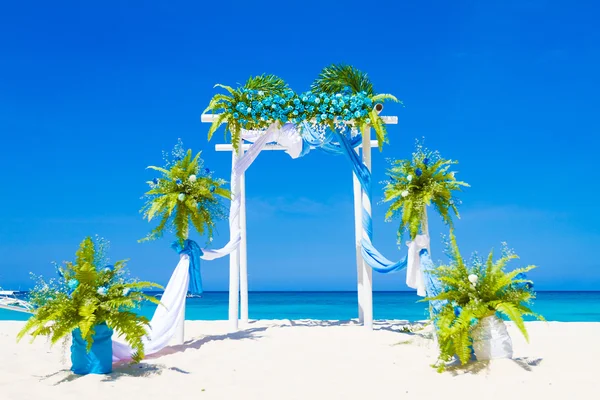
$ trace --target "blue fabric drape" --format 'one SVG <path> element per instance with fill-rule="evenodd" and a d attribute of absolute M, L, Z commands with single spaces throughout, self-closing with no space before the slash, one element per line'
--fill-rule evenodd
<path fill-rule="evenodd" d="M 407 257 L 402 258 L 399 262 L 392 262 L 385 257 L 372 245 L 371 241 L 373 236 L 372 223 L 372 218 L 363 206 L 362 213 L 362 225 L 370 240 L 362 239 L 361 244 L 363 257 L 369 266 L 378 272 L 383 273 L 395 272 L 406 268 L 407 264 Z M 371 174 L 367 167 L 363 164 L 358 155 L 353 149 L 352 145 L 344 135 L 339 135 L 340 147 L 342 151 L 350 160 L 353 170 L 359 181 L 364 192 L 371 198 Z"/>
<path fill-rule="evenodd" d="M 187 254 L 190 260 L 189 269 L 189 274 L 190 278 L 188 288 L 189 292 L 194 295 L 199 295 L 203 293 L 200 263 L 200 257 L 203 253 L 201 249 L 196 242 L 188 239 L 186 239 L 182 247 L 179 241 L 176 241 L 172 243 L 171 247 L 180 254 Z"/>

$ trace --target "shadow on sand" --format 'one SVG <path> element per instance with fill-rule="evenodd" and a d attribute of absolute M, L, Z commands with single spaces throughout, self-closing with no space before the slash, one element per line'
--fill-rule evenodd
<path fill-rule="evenodd" d="M 473 360 L 473 361 L 463 366 L 458 362 L 446 367 L 446 371 L 450 373 L 454 376 L 458 376 L 464 374 L 478 374 L 487 370 L 490 365 L 490 361 L 481 361 Z M 543 360 L 542 358 L 536 358 L 521 357 L 510 359 L 516 364 L 524 370 L 528 372 L 532 372 L 534 367 L 539 366 Z"/>
<path fill-rule="evenodd" d="M 147 356 L 145 360 L 157 359 L 161 357 L 185 351 L 191 349 L 199 350 L 204 344 L 211 342 L 227 340 L 242 340 L 246 339 L 255 340 L 262 337 L 256 333 L 265 331 L 268 327 L 256 327 L 228 334 L 216 335 L 211 335 L 196 339 L 190 340 L 181 345 L 169 346 L 154 354 Z M 102 376 L 102 382 L 113 382 L 124 377 L 150 377 L 162 374 L 163 371 L 168 370 L 177 372 L 183 374 L 189 374 L 190 372 L 174 367 L 168 367 L 162 364 L 152 364 L 146 363 L 132 364 L 125 362 L 113 363 L 113 371 L 109 374 Z M 41 376 L 39 380 L 45 380 L 65 375 L 53 385 L 55 386 L 64 383 L 72 382 L 86 376 L 74 374 L 68 369 L 64 369 L 45 376 Z"/>

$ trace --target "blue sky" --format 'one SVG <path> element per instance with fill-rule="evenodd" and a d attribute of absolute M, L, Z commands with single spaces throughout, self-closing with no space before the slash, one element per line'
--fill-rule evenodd
<path fill-rule="evenodd" d="M 51 261 L 70 260 L 83 236 L 97 234 L 111 240 L 111 259 L 130 258 L 131 274 L 165 284 L 179 257 L 169 248 L 170 238 L 144 244 L 136 243 L 152 227 L 138 214 L 147 180 L 155 176 L 144 167 L 162 162 L 161 151 L 171 149 L 178 138 L 195 150 L 201 150 L 206 163 L 218 176 L 229 179 L 231 155 L 214 151 L 215 144 L 224 142 L 221 130 L 207 143 L 207 124 L 200 123 L 200 114 L 214 93 L 214 83 L 234 85 L 263 72 L 281 75 L 296 91 L 305 91 L 323 66 L 336 62 L 350 63 L 369 73 L 377 91 L 394 93 L 406 106 L 386 105 L 385 114 L 399 116 L 399 124 L 389 128 L 391 144 L 373 155 L 374 182 L 385 180 L 386 158 L 409 158 L 416 138 L 425 137 L 426 145 L 459 162 L 460 177 L 473 186 L 462 194 L 462 217 L 455 226 L 462 253 L 485 252 L 505 241 L 522 257 L 516 265 L 533 263 L 541 267 L 532 275 L 539 289 L 600 289 L 600 276 L 596 254 L 600 240 L 600 220 L 595 205 L 599 191 L 595 160 L 600 122 L 597 116 L 600 61 L 598 7 L 591 2 L 534 0 L 493 3 L 483 1 L 345 2 L 343 6 L 323 1 L 281 2 L 179 2 L 103 2 L 101 6 L 79 2 L 4 3 L 0 8 L 0 181 L 0 287 L 23 288 L 29 286 L 28 272 L 52 274 Z M 314 152 L 297 161 L 280 152 L 264 152 L 247 173 L 249 282 L 251 290 L 354 290 L 356 283 L 351 170 L 345 158 Z M 407 251 L 396 246 L 397 222 L 385 223 L 381 184 L 374 189 L 374 242 L 389 259 L 398 259 Z M 227 290 L 228 260 L 203 263 L 205 290 Z M 404 275 L 375 276 L 375 290 L 405 290 Z M 447 231 L 435 215 L 431 215 L 434 258 L 442 258 L 439 234 Z M 215 246 L 228 241 L 227 224 L 221 223 Z"/>

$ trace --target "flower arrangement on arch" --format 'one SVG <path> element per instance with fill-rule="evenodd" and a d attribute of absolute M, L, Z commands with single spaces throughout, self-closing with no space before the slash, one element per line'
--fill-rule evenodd
<path fill-rule="evenodd" d="M 230 198 L 230 192 L 222 187 L 226 182 L 221 179 L 214 179 L 209 168 L 204 168 L 199 152 L 193 157 L 191 149 L 185 151 L 180 139 L 171 153 L 172 159 L 165 154 L 166 163 L 165 167 L 148 166 L 148 168 L 161 172 L 162 176 L 147 182 L 151 189 L 145 193 L 146 202 L 142 210 L 144 216 L 149 222 L 159 216 L 160 222 L 142 241 L 154 240 L 162 236 L 165 230 L 173 230 L 181 245 L 188 237 L 191 224 L 201 236 L 206 232 L 211 241 L 216 220 L 225 217 L 225 209 L 220 199 Z"/>
<path fill-rule="evenodd" d="M 95 335 L 102 330 L 117 331 L 135 351 L 132 359 L 137 362 L 144 357 L 144 348 L 142 340 L 150 321 L 136 312 L 144 300 L 159 304 L 155 297 L 144 294 L 142 290 L 152 288 L 163 288 L 158 284 L 127 279 L 126 274 L 126 260 L 120 261 L 110 266 L 106 257 L 107 243 L 101 239 L 93 240 L 88 236 L 80 244 L 74 262 L 65 262 L 62 267 L 57 266 L 58 278 L 47 282 L 39 278 L 36 287 L 30 292 L 30 301 L 34 308 L 34 313 L 17 336 L 20 341 L 28 332 L 34 339 L 38 336 L 48 336 L 53 345 L 70 334 L 84 342 L 89 352 L 94 343 Z"/>
<path fill-rule="evenodd" d="M 452 227 L 452 221 L 451 210 L 459 219 L 460 217 L 457 206 L 459 200 L 453 197 L 453 192 L 460 191 L 462 187 L 470 187 L 467 183 L 457 180 L 455 176 L 456 172 L 449 169 L 458 162 L 442 158 L 439 152 L 426 149 L 418 142 L 410 160 L 399 160 L 393 161 L 392 166 L 388 171 L 389 180 L 384 189 L 384 202 L 392 202 L 385 216 L 388 221 L 399 215 L 401 221 L 398 232 L 399 238 L 407 230 L 412 241 L 419 232 L 426 207 L 432 203 L 446 224 Z"/>
<path fill-rule="evenodd" d="M 294 93 L 282 79 L 274 75 L 262 75 L 249 78 L 243 86 L 236 88 L 219 84 L 215 85 L 226 90 L 229 94 L 218 94 L 213 97 L 205 111 L 220 114 L 213 122 L 208 133 L 208 140 L 223 123 L 231 134 L 233 147 L 237 149 L 241 130 L 264 130 L 276 121 L 281 124 L 292 123 L 301 126 L 305 123 L 327 127 L 335 131 L 342 125 L 351 124 L 357 129 L 362 131 L 365 126 L 370 125 L 375 129 L 380 149 L 387 140 L 386 128 L 381 118 L 373 108 L 374 104 L 388 100 L 398 101 L 394 96 L 387 94 L 375 94 L 371 83 L 366 74 L 351 66 L 334 64 L 324 69 L 312 85 L 311 90 L 300 94 Z"/>
<path fill-rule="evenodd" d="M 486 335 L 481 334 L 484 329 L 483 321 L 494 319 L 508 337 L 504 325 L 497 317 L 497 313 L 513 321 L 525 338 L 529 339 L 523 316 L 530 316 L 543 321 L 543 317 L 531 311 L 531 303 L 535 296 L 533 289 L 533 282 L 527 278 L 525 274 L 536 267 L 532 265 L 506 272 L 505 267 L 511 261 L 519 257 L 503 243 L 501 258 L 495 260 L 492 250 L 485 262 L 475 255 L 470 263 L 464 260 L 460 253 L 455 237 L 451 231 L 447 252 L 451 262 L 447 265 L 442 265 L 429 272 L 437 277 L 443 288 L 437 296 L 428 297 L 420 301 L 441 301 L 445 303 L 434 320 L 440 353 L 437 367 L 440 372 L 444 370 L 446 362 L 452 361 L 456 357 L 462 365 L 466 364 L 471 358 L 471 345 L 475 348 L 476 356 L 482 346 L 477 346 Z"/>

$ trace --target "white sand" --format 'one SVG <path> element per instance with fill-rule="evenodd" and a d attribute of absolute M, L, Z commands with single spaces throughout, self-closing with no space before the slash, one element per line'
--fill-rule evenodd
<path fill-rule="evenodd" d="M 69 351 L 64 357 L 60 346 L 50 348 L 43 337 L 30 344 L 26 339 L 16 345 L 15 336 L 22 322 L 0 322 L 0 400 L 75 399 L 249 399 L 452 399 L 456 398 L 503 399 L 600 399 L 600 323 L 528 323 L 532 343 L 528 346 L 512 324 L 509 329 L 514 345 L 515 359 L 471 364 L 468 368 L 439 374 L 429 365 L 436 359 L 436 351 L 432 341 L 423 337 L 397 332 L 402 323 L 398 321 L 377 321 L 375 331 L 369 332 L 354 323 L 310 321 L 259 321 L 248 324 L 238 334 L 226 335 L 227 322 L 188 322 L 186 326 L 187 345 L 169 348 L 139 365 L 120 365 L 109 375 L 76 376 L 68 371 Z"/>

